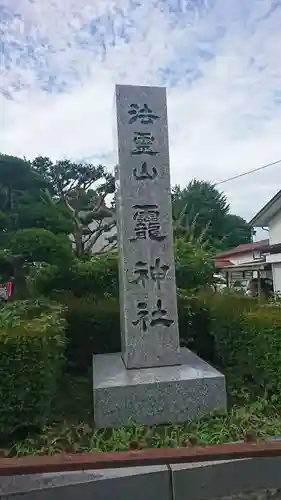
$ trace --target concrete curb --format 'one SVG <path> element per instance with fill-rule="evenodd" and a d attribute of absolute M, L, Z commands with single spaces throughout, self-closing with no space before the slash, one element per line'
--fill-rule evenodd
<path fill-rule="evenodd" d="M 175 500 L 209 500 L 216 498 L 237 496 L 245 492 L 257 491 L 275 489 L 281 488 L 281 457 L 273 458 L 257 458 L 220 462 L 205 462 L 193 464 L 171 465 L 172 474 L 173 496 Z"/>
<path fill-rule="evenodd" d="M 225 497 L 240 498 L 243 493 L 245 499 L 249 497 L 250 492 L 260 492 L 264 490 L 276 490 L 281 489 L 281 457 L 271 457 L 205 462 L 196 462 L 187 464 L 147 467 L 134 467 L 119 469 L 57 473 L 37 474 L 21 476 L 1 476 L 0 481 L 0 500 L 57 500 L 60 495 L 66 500 L 75 500 L 79 499 L 88 500 L 133 500 L 180 500 L 217 500 Z M 259 499 L 268 497 L 259 495 Z"/>
<path fill-rule="evenodd" d="M 123 469 L 111 469 L 104 471 L 87 471 L 72 473 L 60 473 L 2 477 L 0 485 L 1 500 L 7 499 L 14 500 L 57 500 L 60 495 L 66 500 L 94 500 L 113 500 L 125 500 L 129 499 L 138 500 L 154 500 L 159 497 L 162 500 L 171 500 L 170 472 L 167 466 L 160 467 L 143 467 Z"/>

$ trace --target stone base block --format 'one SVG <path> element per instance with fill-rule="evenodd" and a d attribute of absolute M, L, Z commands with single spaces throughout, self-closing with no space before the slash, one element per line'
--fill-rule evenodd
<path fill-rule="evenodd" d="M 184 422 L 189 419 L 201 417 L 210 413 L 215 410 L 226 412 L 226 398 L 225 377 L 215 369 L 186 348 L 181 348 L 181 365 L 127 370 L 124 364 L 120 354 L 94 355 L 93 360 L 93 380 L 94 414 L 96 428 L 104 428 L 128 425 L 132 422 L 147 425 Z"/>

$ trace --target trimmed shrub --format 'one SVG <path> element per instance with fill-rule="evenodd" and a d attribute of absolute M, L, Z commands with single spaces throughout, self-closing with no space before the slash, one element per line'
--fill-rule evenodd
<path fill-rule="evenodd" d="M 231 323 L 229 329 L 219 330 L 214 331 L 215 343 L 216 351 L 221 367 L 232 379 L 235 374 L 235 383 L 236 387 L 240 392 L 242 388 L 248 388 L 255 394 L 260 395 L 265 393 L 279 396 L 281 388 L 281 313 L 280 308 L 274 308 L 269 306 L 256 304 L 256 307 L 241 312 L 239 325 L 235 329 L 231 328 Z"/>
<path fill-rule="evenodd" d="M 117 301 L 112 299 L 97 303 L 95 301 L 79 299 L 73 299 L 67 302 L 66 321 L 67 325 L 66 329 L 67 345 L 67 359 L 70 366 L 82 372 L 92 365 L 92 355 L 115 352 L 120 352 L 121 348 L 120 325 L 120 318 L 119 305 Z"/>
<path fill-rule="evenodd" d="M 57 389 L 57 385 L 63 364 L 65 346 L 64 327 L 65 322 L 60 311 L 44 312 L 35 317 L 35 309 L 30 314 L 31 318 L 23 317 L 29 315 L 22 303 L 18 304 L 19 308 L 16 312 L 17 302 L 10 307 L 1 309 L 0 314 L 0 433 L 1 440 L 21 428 L 35 427 L 40 428 L 45 425 L 51 414 L 51 405 Z"/>
<path fill-rule="evenodd" d="M 120 352 L 121 348 L 119 303 L 113 299 L 106 300 L 98 303 L 90 300 L 73 299 L 67 303 L 68 307 L 66 314 L 67 358 L 70 365 L 80 371 L 83 371 L 90 367 L 92 362 L 92 354 L 99 354 L 116 352 Z M 206 360 L 213 360 L 214 356 L 214 346 L 213 338 L 210 333 L 209 318 L 208 309 L 204 301 L 196 297 L 185 297 L 181 294 L 178 298 L 179 328 L 180 332 L 181 344 L 191 349 Z"/>
<path fill-rule="evenodd" d="M 60 293 L 63 301 L 65 296 L 65 291 L 69 292 L 76 297 L 82 298 L 91 294 L 92 299 L 99 301 L 108 298 L 118 298 L 118 252 L 108 252 L 100 255 L 97 255 L 86 261 L 75 259 L 73 265 L 67 268 L 58 267 L 49 265 L 42 267 L 38 273 L 35 285 L 41 294 L 51 296 L 56 292 Z M 195 290 L 213 283 L 213 275 L 214 269 L 208 254 L 197 245 L 179 238 L 175 242 L 175 264 L 176 280 L 178 288 L 185 290 Z M 60 297 L 58 294 L 54 297 Z"/>
<path fill-rule="evenodd" d="M 211 321 L 209 307 L 206 299 L 202 296 L 184 296 L 182 293 L 178 295 L 178 307 L 179 329 L 181 345 L 187 347 L 205 360 L 211 362 L 215 362 L 214 338 L 211 332 Z"/>
<path fill-rule="evenodd" d="M 248 311 L 260 309 L 260 301 L 241 295 L 226 295 L 217 293 L 213 293 L 200 297 L 208 303 L 209 317 L 209 331 L 213 338 L 215 343 L 214 349 L 215 351 L 215 357 L 214 362 L 220 367 L 231 367 L 232 365 L 237 367 L 237 363 L 232 356 L 232 353 L 236 351 L 244 334 L 243 332 L 245 327 L 243 324 L 244 313 Z"/>
<path fill-rule="evenodd" d="M 239 356 L 241 352 L 241 362 L 245 368 L 245 373 L 248 379 L 251 374 L 255 387 L 268 391 L 272 394 L 280 395 L 281 389 L 281 310 L 265 306 L 257 310 L 248 312 L 244 314 L 243 324 L 244 330 L 247 334 L 244 344 L 244 348 L 239 350 Z M 244 365 L 243 358 L 246 360 Z M 252 368 L 250 371 L 250 364 Z"/>
<path fill-rule="evenodd" d="M 225 375 L 231 386 L 231 390 L 236 387 L 241 391 L 242 386 L 260 394 L 265 388 L 272 391 L 278 388 L 281 383 L 281 331 L 281 316 L 279 308 L 272 307 L 260 301 L 241 296 L 230 296 L 213 293 L 199 295 L 190 297 L 181 293 L 178 297 L 178 305 L 179 325 L 181 345 L 189 348 L 208 362 L 218 367 Z M 66 332 L 68 344 L 67 349 L 67 357 L 70 365 L 81 371 L 87 370 L 92 365 L 92 354 L 115 352 L 121 352 L 120 331 L 119 304 L 115 299 L 98 302 L 76 299 L 69 302 L 66 314 L 67 325 Z M 233 386 L 233 375 L 236 379 Z"/>
<path fill-rule="evenodd" d="M 66 263 L 68 264 L 72 262 L 73 258 L 73 254 L 69 238 L 65 235 L 57 235 L 46 229 L 38 228 L 29 228 L 13 231 L 9 241 L 9 249 L 12 255 L 19 255 L 23 258 L 24 262 L 30 263 L 37 262 L 46 262 L 62 266 Z"/>
<path fill-rule="evenodd" d="M 117 254 L 112 252 L 104 254 L 94 257 L 87 261 L 75 260 L 73 265 L 67 269 L 54 266 L 43 266 L 36 279 L 36 287 L 39 292 L 45 295 L 59 297 L 58 292 L 62 293 L 62 300 L 66 296 L 65 291 L 75 297 L 82 298 L 90 295 L 93 300 L 99 301 L 106 298 L 113 297 L 118 298 L 118 275 Z"/>

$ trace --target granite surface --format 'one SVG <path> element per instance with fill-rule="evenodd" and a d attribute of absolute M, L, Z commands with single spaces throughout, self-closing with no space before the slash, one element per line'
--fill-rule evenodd
<path fill-rule="evenodd" d="M 220 497 L 219 498 L 217 497 L 210 500 L 281 500 L 281 490 L 279 489 L 271 489 L 269 490 L 249 491 L 236 495 Z"/>
<path fill-rule="evenodd" d="M 61 497 L 70 500 L 91 500 L 95 498 L 102 500 L 111 500 L 114 491 L 114 500 L 153 500 L 158 497 L 162 500 L 275 500 L 281 500 L 281 478 L 280 473 L 281 457 L 277 457 L 201 462 L 174 465 L 146 467 L 133 467 L 121 469 L 95 470 L 89 470 L 73 472 L 39 474 L 4 477 L 0 477 L 0 500 L 56 500 Z"/>
<path fill-rule="evenodd" d="M 154 466 L 152 467 L 135 467 L 120 469 L 110 469 L 103 471 L 81 471 L 65 473 L 39 474 L 22 476 L 0 477 L 0 500 L 56 500 L 61 498 L 67 500 L 113 500 L 153 500 L 159 495 L 162 500 L 170 500 L 170 487 L 169 472 L 167 466 Z"/>
<path fill-rule="evenodd" d="M 173 495 L 176 500 L 197 500 L 256 499 L 278 498 L 279 492 L 279 488 L 281 488 L 281 457 L 275 457 L 244 459 L 215 461 L 170 465 L 173 478 Z M 188 486 L 188 496 L 187 493 L 187 484 Z"/>
<path fill-rule="evenodd" d="M 129 86 L 117 85 L 116 92 L 117 132 L 119 165 L 116 171 L 117 189 L 116 199 L 118 219 L 120 304 L 121 312 L 122 354 L 126 367 L 130 369 L 135 368 L 163 366 L 178 364 L 180 356 L 173 245 L 172 219 L 170 189 L 169 154 L 166 96 L 166 88 Z"/>
<path fill-rule="evenodd" d="M 191 418 L 196 418 L 206 415 L 215 410 L 226 411 L 226 400 L 225 377 L 186 348 L 182 348 L 181 353 L 181 364 L 177 366 L 156 367 L 131 370 L 126 369 L 120 354 L 97 355 L 93 357 L 94 415 L 96 427 L 100 428 L 127 425 L 132 421 L 142 424 L 150 425 L 173 422 L 183 422 Z"/>

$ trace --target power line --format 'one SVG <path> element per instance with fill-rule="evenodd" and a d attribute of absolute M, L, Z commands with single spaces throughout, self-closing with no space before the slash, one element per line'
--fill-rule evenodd
<path fill-rule="evenodd" d="M 281 158 L 280 160 L 267 164 L 255 169 L 250 170 L 238 175 L 231 177 L 219 182 L 215 183 L 215 186 L 220 185 L 225 183 L 239 178 L 250 174 L 264 169 L 277 164 L 280 163 L 281 163 Z"/>

